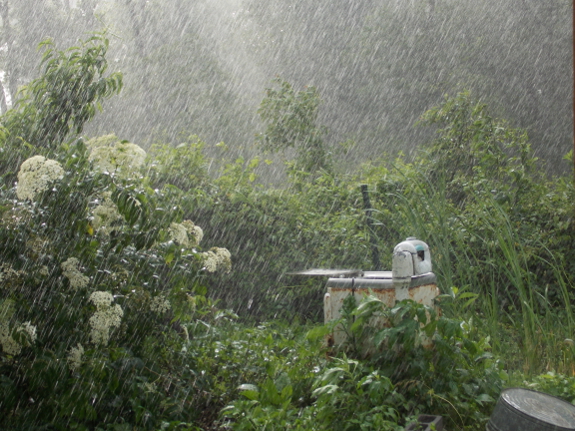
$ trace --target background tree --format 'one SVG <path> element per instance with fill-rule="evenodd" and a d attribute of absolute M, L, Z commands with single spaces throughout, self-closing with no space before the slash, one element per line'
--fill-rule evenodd
<path fill-rule="evenodd" d="M 267 129 L 257 137 L 264 149 L 274 152 L 281 151 L 291 148 L 295 149 L 297 156 L 293 168 L 308 173 L 315 173 L 320 170 L 330 170 L 331 164 L 330 155 L 323 138 L 326 133 L 326 128 L 317 124 L 318 109 L 321 101 L 316 88 L 312 87 L 296 92 L 289 83 L 278 78 L 274 81 L 279 88 L 268 88 L 258 111 Z"/>
<path fill-rule="evenodd" d="M 4 92 L 8 98 L 14 100 L 19 86 L 24 85 L 36 76 L 39 60 L 35 49 L 41 41 L 50 38 L 57 44 L 61 46 L 73 46 L 80 37 L 85 38 L 87 32 L 99 30 L 101 26 L 94 17 L 95 0 L 90 2 L 93 7 L 81 9 L 78 7 L 72 8 L 68 2 L 55 1 L 51 2 L 26 2 L 10 0 L 0 1 L 1 35 L 0 43 L 2 47 L 0 58 L 0 69 L 5 73 L 4 84 Z M 78 6 L 83 6 L 89 2 L 76 2 Z M 6 99 L 3 103 L 6 109 Z"/>
<path fill-rule="evenodd" d="M 43 74 L 22 88 L 14 108 L 8 111 L 0 120 L 7 131 L 4 144 L 5 150 L 2 155 L 3 168 L 2 173 L 7 179 L 11 179 L 17 168 L 30 151 L 47 152 L 55 150 L 71 137 L 79 135 L 87 122 L 93 118 L 102 100 L 118 93 L 122 87 L 122 74 L 115 72 L 106 77 L 107 61 L 105 57 L 108 47 L 108 40 L 102 35 L 96 35 L 65 51 L 58 51 L 50 40 L 46 41 L 41 45 L 44 49 L 42 62 Z"/>
<path fill-rule="evenodd" d="M 353 139 L 357 145 L 348 157 L 359 160 L 380 155 L 384 152 L 411 151 L 432 136 L 432 129 L 413 128 L 422 112 L 440 102 L 445 93 L 454 94 L 466 89 L 490 104 L 497 115 L 508 118 L 511 123 L 529 130 L 537 154 L 558 162 L 570 146 L 571 134 L 570 99 L 565 89 L 570 89 L 571 63 L 564 53 L 571 50 L 570 3 L 560 0 L 544 2 L 509 0 L 495 4 L 482 0 L 471 3 L 443 0 L 432 3 L 420 1 L 355 2 L 353 7 L 330 3 L 302 1 L 288 5 L 251 0 L 249 10 L 258 30 L 255 36 L 270 74 L 279 74 L 296 85 L 315 85 L 326 99 L 318 118 L 331 130 L 330 141 Z"/>

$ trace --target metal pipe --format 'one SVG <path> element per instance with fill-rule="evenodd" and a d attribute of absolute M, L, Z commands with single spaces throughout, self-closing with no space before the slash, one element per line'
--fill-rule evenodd
<path fill-rule="evenodd" d="M 369 196 L 368 190 L 368 186 L 365 184 L 361 186 L 361 190 L 363 198 L 364 208 L 366 214 L 367 224 L 369 232 L 370 237 L 370 241 L 372 249 L 372 259 L 374 270 L 378 271 L 381 270 L 381 263 L 379 255 L 377 240 L 373 227 L 372 209 Z"/>

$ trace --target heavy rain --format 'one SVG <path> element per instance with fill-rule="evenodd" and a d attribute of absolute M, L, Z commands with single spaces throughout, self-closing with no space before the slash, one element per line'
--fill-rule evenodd
<path fill-rule="evenodd" d="M 514 430 L 529 426 L 575 429 L 575 274 L 575 198 L 573 176 L 573 2 L 565 0 L 354 0 L 39 0 L 0 0 L 0 430 L 347 430 Z"/>

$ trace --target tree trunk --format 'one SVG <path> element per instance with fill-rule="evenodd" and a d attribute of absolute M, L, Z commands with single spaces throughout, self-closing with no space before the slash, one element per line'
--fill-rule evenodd
<path fill-rule="evenodd" d="M 12 56 L 14 37 L 10 22 L 9 5 L 10 7 L 9 0 L 0 0 L 0 18 L 2 21 L 3 36 L 0 43 L 0 47 L 4 50 L 5 48 L 5 57 L 4 68 L 5 76 L 1 83 L 3 88 L 2 94 L 0 95 L 2 110 L 4 112 L 11 107 L 11 102 L 17 90 L 17 80 L 13 68 Z"/>

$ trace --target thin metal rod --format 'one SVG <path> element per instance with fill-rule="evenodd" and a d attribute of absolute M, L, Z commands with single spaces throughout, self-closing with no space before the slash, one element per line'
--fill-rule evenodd
<path fill-rule="evenodd" d="M 368 191 L 368 186 L 365 184 L 361 186 L 361 190 L 363 198 L 364 208 L 366 214 L 367 224 L 369 232 L 371 245 L 372 249 L 372 258 L 373 266 L 375 271 L 381 270 L 381 264 L 378 247 L 376 234 L 375 233 L 373 227 L 372 209 Z"/>

